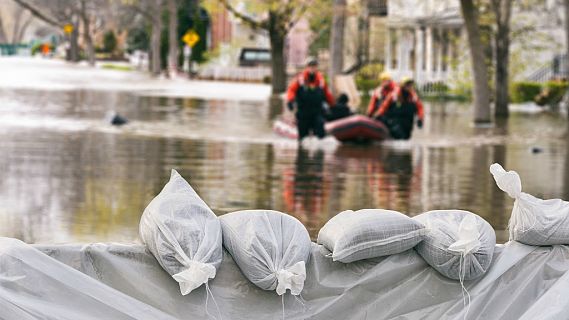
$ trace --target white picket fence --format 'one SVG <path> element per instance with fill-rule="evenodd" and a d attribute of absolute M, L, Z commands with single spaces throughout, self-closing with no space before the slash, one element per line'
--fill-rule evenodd
<path fill-rule="evenodd" d="M 213 66 L 215 67 L 205 67 L 199 71 L 199 77 L 203 79 L 214 80 L 241 81 L 256 82 L 260 82 L 267 78 L 271 76 L 271 72 L 270 68 L 266 67 L 239 67 L 235 66 L 229 67 Z"/>

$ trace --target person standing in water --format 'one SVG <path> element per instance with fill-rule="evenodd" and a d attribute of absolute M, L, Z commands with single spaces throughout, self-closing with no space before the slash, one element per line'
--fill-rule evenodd
<path fill-rule="evenodd" d="M 410 139 L 414 124 L 415 114 L 417 117 L 417 126 L 422 129 L 424 118 L 424 108 L 422 103 L 414 89 L 414 81 L 410 78 L 404 78 L 401 82 L 400 87 L 395 89 L 389 96 L 385 98 L 380 107 L 372 116 L 373 117 L 385 123 L 389 130 L 393 139 Z"/>
<path fill-rule="evenodd" d="M 396 89 L 397 85 L 392 79 L 390 74 L 387 72 L 382 72 L 380 76 L 380 80 L 381 82 L 379 87 L 374 90 L 369 103 L 367 112 L 366 114 L 370 117 L 376 113 L 381 105 L 383 101 L 387 97 Z"/>
<path fill-rule="evenodd" d="M 299 142 L 311 132 L 321 140 L 325 135 L 324 122 L 324 112 L 323 103 L 326 102 L 330 107 L 334 107 L 334 98 L 327 85 L 323 76 L 318 70 L 318 61 L 314 58 L 307 58 L 306 67 L 300 74 L 296 76 L 288 87 L 286 100 L 288 109 L 293 112 L 296 102 L 296 113 L 295 113 L 298 132 L 298 140 Z"/>

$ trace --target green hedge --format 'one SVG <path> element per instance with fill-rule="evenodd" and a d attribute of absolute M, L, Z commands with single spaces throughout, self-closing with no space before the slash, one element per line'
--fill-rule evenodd
<path fill-rule="evenodd" d="M 357 71 L 355 78 L 356 85 L 358 89 L 364 92 L 364 94 L 369 94 L 367 93 L 380 85 L 379 77 L 381 73 L 384 69 L 382 64 L 368 64 Z"/>
<path fill-rule="evenodd" d="M 526 81 L 524 82 L 515 82 L 511 85 L 510 90 L 510 98 L 511 102 L 516 103 L 520 103 L 524 102 L 533 101 L 540 93 L 542 89 L 542 84 L 536 82 L 532 82 Z"/>
<path fill-rule="evenodd" d="M 357 89 L 364 92 L 364 94 L 368 94 L 369 92 L 370 91 L 374 89 L 380 85 L 380 81 L 378 80 L 360 79 L 356 78 L 356 85 Z"/>

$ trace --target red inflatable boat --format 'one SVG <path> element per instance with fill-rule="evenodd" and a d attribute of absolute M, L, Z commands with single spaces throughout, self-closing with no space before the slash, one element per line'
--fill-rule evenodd
<path fill-rule="evenodd" d="M 344 142 L 353 141 L 381 141 L 390 138 L 388 129 L 383 123 L 361 115 L 354 115 L 349 117 L 326 123 L 325 128 L 328 134 L 333 136 L 340 141 Z M 277 134 L 288 138 L 295 139 L 299 138 L 296 126 L 293 121 L 284 119 L 277 119 L 272 127 Z"/>

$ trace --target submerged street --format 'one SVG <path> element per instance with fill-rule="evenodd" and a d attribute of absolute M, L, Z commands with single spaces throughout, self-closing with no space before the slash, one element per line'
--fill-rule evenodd
<path fill-rule="evenodd" d="M 298 149 L 296 142 L 277 136 L 272 130 L 272 123 L 282 111 L 282 106 L 269 103 L 270 88 L 264 85 L 176 80 L 151 80 L 143 73 L 92 69 L 68 65 L 63 62 L 37 59 L 5 58 L 0 61 L 0 153 L 4 155 L 0 160 L 0 234 L 33 243 L 104 241 L 130 241 L 137 238 L 139 219 L 146 205 L 159 192 L 174 168 L 182 174 L 218 215 L 241 209 L 274 209 L 296 216 L 315 238 L 322 225 L 339 212 L 347 209 L 376 208 L 394 209 L 411 215 L 434 209 L 465 209 L 483 216 L 496 230 L 499 243 L 507 240 L 506 227 L 514 201 L 497 188 L 488 170 L 490 163 L 498 162 L 520 173 L 524 191 L 542 198 L 569 198 L 569 153 L 565 118 L 530 105 L 512 106 L 512 115 L 506 123 L 489 128 L 476 128 L 472 125 L 469 105 L 455 102 L 426 102 L 427 115 L 424 129 L 415 131 L 411 141 L 366 145 L 342 145 L 330 137 L 320 141 L 309 139 Z M 128 125 L 118 128 L 110 126 L 104 118 L 112 109 L 129 119 Z"/>

